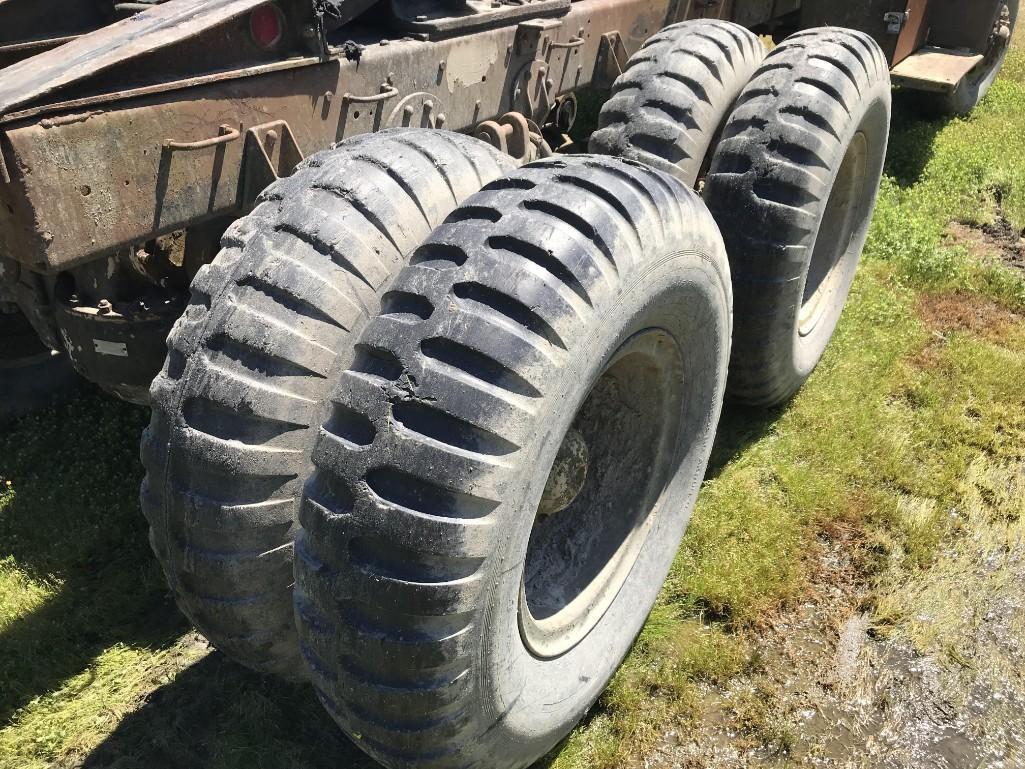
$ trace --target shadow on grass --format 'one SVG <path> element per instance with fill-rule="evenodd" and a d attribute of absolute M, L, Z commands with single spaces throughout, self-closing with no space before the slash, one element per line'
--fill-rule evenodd
<path fill-rule="evenodd" d="M 8 721 L 16 711 L 37 697 L 58 688 L 65 680 L 86 670 L 100 653 L 115 644 L 157 648 L 169 645 L 189 627 L 154 577 L 126 559 L 117 558 L 90 579 L 70 579 L 61 590 L 35 611 L 11 623 L 0 636 L 0 725 Z"/>
<path fill-rule="evenodd" d="M 96 392 L 87 393 L 54 409 L 7 424 L 0 436 L 0 569 L 10 576 L 20 573 L 37 584 L 58 586 L 37 608 L 11 620 L 0 634 L 0 723 L 7 721 L 19 707 L 60 686 L 67 678 L 83 672 L 101 651 L 119 642 L 139 646 L 161 646 L 170 643 L 188 627 L 167 597 L 167 590 L 147 543 L 145 525 L 138 506 L 137 491 L 142 472 L 138 457 L 138 437 L 147 417 L 146 410 L 124 404 Z"/>
<path fill-rule="evenodd" d="M 0 553 L 35 580 L 60 582 L 61 586 L 41 607 L 12 622 L 0 636 L 0 719 L 4 720 L 35 697 L 58 688 L 68 677 L 81 673 L 104 650 L 119 642 L 143 648 L 169 649 L 189 626 L 170 601 L 164 581 L 146 541 L 146 525 L 138 508 L 137 489 L 143 472 L 137 457 L 138 436 L 146 421 L 146 412 L 94 393 L 51 412 L 15 423 L 9 432 L 0 435 L 0 479 L 12 479 L 15 494 L 0 509 Z M 180 673 L 173 681 L 154 690 L 140 708 L 127 716 L 85 760 L 84 767 L 111 769 L 146 766 L 171 769 L 202 766 L 217 769 L 269 767 L 379 769 L 378 765 L 349 742 L 322 708 L 308 687 L 292 685 L 247 671 L 214 652 Z M 770 431 L 783 409 L 753 409 L 727 403 L 718 430 L 707 477 L 716 477 L 729 460 Z M 550 767 L 562 745 L 535 765 L 535 769 Z"/>
<path fill-rule="evenodd" d="M 293 769 L 382 769 L 347 740 L 316 699 L 310 686 L 294 685 L 247 671 L 214 651 L 176 676 L 172 682 L 156 690 L 141 708 L 124 718 L 113 732 L 82 762 L 83 769 L 136 769 L 140 767 L 159 767 L 163 769 L 259 769 L 263 767 L 289 767 Z"/>
<path fill-rule="evenodd" d="M 741 453 L 750 445 L 756 442 L 772 431 L 774 424 L 784 412 L 789 404 L 785 403 L 780 407 L 766 408 L 750 407 L 731 402 L 727 400 L 724 404 L 705 477 L 706 481 L 716 478 L 730 461 Z"/>
<path fill-rule="evenodd" d="M 929 115 L 928 103 L 920 93 L 895 91 L 890 136 L 884 173 L 893 178 L 901 188 L 908 188 L 919 182 L 925 168 L 934 155 L 935 138 L 951 120 L 949 116 Z"/>

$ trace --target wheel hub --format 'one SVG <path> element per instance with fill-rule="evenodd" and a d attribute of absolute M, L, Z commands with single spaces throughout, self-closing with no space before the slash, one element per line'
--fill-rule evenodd
<path fill-rule="evenodd" d="M 571 428 L 564 439 L 555 460 L 538 507 L 538 513 L 542 515 L 550 515 L 561 511 L 570 506 L 582 489 L 586 479 L 588 462 L 588 449 L 586 441 L 578 429 Z"/>

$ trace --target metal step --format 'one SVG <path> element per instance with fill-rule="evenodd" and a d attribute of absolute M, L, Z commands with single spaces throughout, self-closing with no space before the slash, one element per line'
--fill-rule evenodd
<path fill-rule="evenodd" d="M 891 71 L 891 78 L 895 84 L 918 90 L 948 93 L 953 92 L 968 73 L 984 60 L 984 55 L 948 49 L 925 46 L 896 65 Z"/>

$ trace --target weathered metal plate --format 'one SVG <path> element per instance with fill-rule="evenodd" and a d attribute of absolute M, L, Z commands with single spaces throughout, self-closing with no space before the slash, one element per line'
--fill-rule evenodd
<path fill-rule="evenodd" d="M 932 47 L 925 47 L 905 59 L 892 69 L 891 74 L 894 83 L 922 90 L 952 92 L 966 75 L 985 58 L 980 54 L 973 54 Z"/>
<path fill-rule="evenodd" d="M 929 29 L 930 0 L 908 0 L 906 21 L 898 39 L 891 65 L 896 65 L 920 49 L 926 41 Z"/>
<path fill-rule="evenodd" d="M 994 22 L 998 19 L 1006 0 L 981 0 L 950 2 L 951 1 L 935 3 L 930 19 L 929 43 L 945 48 L 984 51 L 989 47 L 990 38 L 993 32 Z"/>
<path fill-rule="evenodd" d="M 64 45 L 7 67 L 0 74 L 0 116 L 39 97 L 140 55 L 154 51 L 197 35 L 263 4 L 267 0 L 173 0 L 74 40 Z"/>

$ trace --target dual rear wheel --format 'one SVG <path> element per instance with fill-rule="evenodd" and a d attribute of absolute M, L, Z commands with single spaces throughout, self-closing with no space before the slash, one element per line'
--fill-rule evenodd
<path fill-rule="evenodd" d="M 270 187 L 253 213 L 229 229 L 223 253 L 197 276 L 189 309 L 169 338 L 169 357 L 153 388 L 154 415 L 142 445 L 147 474 L 141 493 L 154 547 L 183 609 L 220 648 L 251 668 L 310 680 L 338 724 L 368 752 L 392 767 L 524 767 L 552 748 L 596 700 L 640 630 L 675 554 L 703 477 L 725 390 L 749 402 L 775 403 L 794 393 L 822 352 L 797 353 L 804 328 L 828 341 L 853 274 L 878 181 L 889 104 L 878 49 L 853 34 L 815 30 L 763 59 L 758 41 L 738 26 L 703 22 L 668 28 L 637 54 L 614 91 L 591 147 L 613 155 L 558 156 L 513 171 L 510 161 L 478 141 L 446 132 L 396 131 L 350 141 L 310 159 L 293 176 Z M 690 188 L 703 177 L 707 206 Z"/>
<path fill-rule="evenodd" d="M 301 645 L 319 695 L 341 726 L 374 756 L 391 766 L 526 766 L 556 744 L 597 698 L 639 631 L 671 564 L 703 476 L 719 414 L 729 353 L 731 289 L 722 240 L 705 207 L 684 184 L 645 167 L 592 155 L 538 162 L 488 185 L 459 208 L 419 247 L 393 284 L 426 310 L 415 317 L 384 313 L 368 324 L 360 340 L 391 367 L 349 367 L 335 395 L 337 418 L 328 421 L 314 453 L 315 469 L 303 500 L 296 550 L 296 603 Z M 577 462 L 579 480 L 546 515 L 539 509 L 555 462 Z M 362 442 L 352 441 L 352 414 L 361 418 Z"/>

